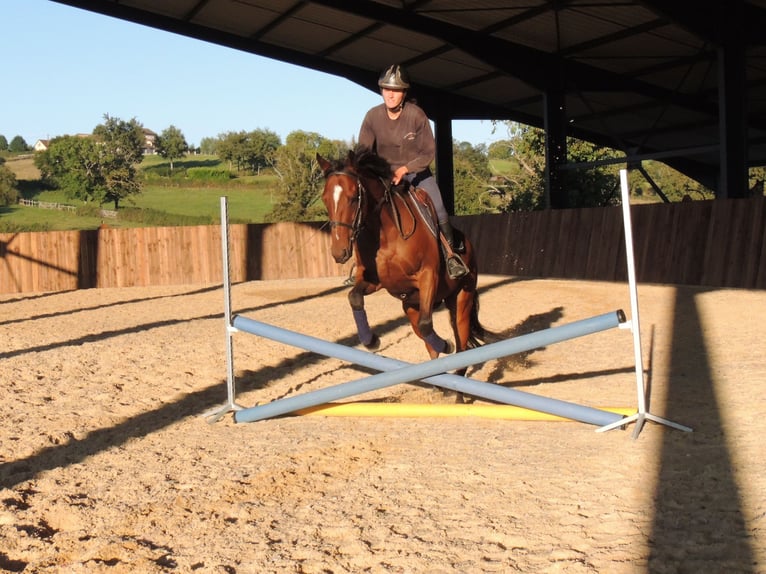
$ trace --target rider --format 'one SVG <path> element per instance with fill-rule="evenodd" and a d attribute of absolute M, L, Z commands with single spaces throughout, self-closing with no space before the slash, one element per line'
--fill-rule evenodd
<path fill-rule="evenodd" d="M 396 186 L 403 180 L 427 192 L 436 210 L 440 230 L 450 247 L 447 259 L 447 270 L 451 278 L 456 279 L 470 272 L 464 262 L 454 251 L 464 251 L 464 245 L 454 246 L 453 232 L 438 185 L 429 167 L 435 156 L 435 142 L 428 118 L 423 110 L 413 102 L 405 99 L 410 84 L 407 72 L 401 65 L 395 64 L 385 69 L 379 77 L 378 84 L 382 92 L 383 102 L 368 111 L 360 128 L 358 143 L 373 150 L 391 164 L 393 172 L 392 183 Z"/>

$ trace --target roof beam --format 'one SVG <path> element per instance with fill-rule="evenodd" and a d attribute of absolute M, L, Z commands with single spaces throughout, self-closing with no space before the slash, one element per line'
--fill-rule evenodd
<path fill-rule="evenodd" d="M 581 91 L 629 91 L 711 115 L 716 115 L 718 111 L 715 104 L 691 97 L 628 77 L 616 74 L 519 44 L 502 40 L 493 36 L 471 31 L 406 10 L 386 6 L 370 0 L 358 0 L 352 3 L 342 0 L 312 0 L 313 3 L 353 13 L 359 16 L 389 23 L 395 26 L 415 32 L 428 34 L 441 39 L 454 47 L 474 56 L 542 91 L 548 89 L 551 79 L 550 70 L 560 69 L 567 80 L 569 86 Z"/>
<path fill-rule="evenodd" d="M 762 45 L 766 44 L 766 36 L 763 32 L 766 27 L 766 11 L 752 3 L 745 0 L 708 0 L 703 10 L 699 0 L 640 0 L 641 3 L 654 13 L 663 15 L 678 25 L 701 39 L 718 44 L 723 42 L 721 22 L 727 12 L 732 10 L 732 4 L 741 2 L 743 11 L 743 23 L 741 31 L 745 44 L 751 44 Z"/>

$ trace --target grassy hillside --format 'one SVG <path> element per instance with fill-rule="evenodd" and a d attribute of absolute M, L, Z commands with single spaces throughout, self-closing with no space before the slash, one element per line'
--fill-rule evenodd
<path fill-rule="evenodd" d="M 76 212 L 47 209 L 17 205 L 0 208 L 0 232 L 40 230 L 94 229 L 103 223 L 113 227 L 131 227 L 169 225 L 216 224 L 220 219 L 220 196 L 229 197 L 229 217 L 232 222 L 263 222 L 266 214 L 272 209 L 276 187 L 276 177 L 269 174 L 258 176 L 239 176 L 214 156 L 195 156 L 175 161 L 172 173 L 168 161 L 158 156 L 147 156 L 141 165 L 143 192 L 121 203 L 117 219 L 100 215 L 98 206 L 87 206 L 81 201 L 69 198 L 61 191 L 44 189 L 31 155 L 8 159 L 6 164 L 16 175 L 23 198 L 32 200 L 69 205 L 78 208 Z M 113 210 L 113 204 L 100 206 L 106 210 Z"/>

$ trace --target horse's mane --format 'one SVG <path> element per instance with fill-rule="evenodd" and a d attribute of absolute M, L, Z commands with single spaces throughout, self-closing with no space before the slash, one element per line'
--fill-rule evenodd
<path fill-rule="evenodd" d="M 360 175 L 382 179 L 386 181 L 390 180 L 392 173 L 390 164 L 383 158 L 370 149 L 364 146 L 356 146 L 354 150 L 349 150 L 348 155 L 340 159 L 329 160 L 330 165 L 325 171 L 325 175 L 334 172 L 342 172 L 348 169 L 352 170 Z"/>
<path fill-rule="evenodd" d="M 363 146 L 357 146 L 353 152 L 352 159 L 352 165 L 358 172 L 367 173 L 387 181 L 390 180 L 392 172 L 390 164 L 383 158 L 368 148 Z"/>

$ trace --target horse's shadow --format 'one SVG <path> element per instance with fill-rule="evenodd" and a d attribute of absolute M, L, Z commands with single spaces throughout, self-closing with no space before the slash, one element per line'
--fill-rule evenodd
<path fill-rule="evenodd" d="M 304 351 L 286 358 L 270 368 L 271 375 L 264 378 L 262 370 L 258 371 L 245 370 L 237 374 L 238 384 L 243 390 L 252 391 L 263 390 L 272 386 L 277 381 L 290 376 L 290 374 L 310 366 L 323 358 L 312 352 Z M 504 340 L 547 329 L 551 327 L 564 317 L 564 309 L 561 305 L 546 312 L 531 315 L 516 325 L 494 333 Z M 535 364 L 530 358 L 536 352 L 546 347 L 540 347 L 493 360 L 493 367 L 484 380 L 491 383 L 504 384 L 504 376 L 507 371 L 529 368 Z M 403 316 L 375 326 L 380 333 L 391 333 L 396 329 L 409 324 Z M 302 381 L 282 394 L 279 398 L 301 391 L 309 390 L 315 380 Z M 354 346 L 358 344 L 357 335 L 353 335 L 334 341 L 341 345 Z M 359 365 L 353 365 L 354 370 L 371 375 L 379 372 Z M 470 366 L 465 376 L 480 371 L 485 363 Z M 505 382 L 505 386 L 529 385 L 529 382 L 519 383 L 511 383 Z M 328 373 L 324 372 L 314 378 L 320 378 Z M 344 365 L 339 369 L 347 369 L 349 365 Z M 413 382 L 417 386 L 426 384 Z"/>
<path fill-rule="evenodd" d="M 507 329 L 497 332 L 502 340 L 508 339 L 547 329 L 551 327 L 563 317 L 563 307 L 557 306 L 547 312 L 531 315 L 516 325 Z M 505 371 L 521 368 L 529 368 L 534 364 L 530 358 L 532 354 L 546 347 L 540 347 L 496 359 L 493 367 L 486 378 L 487 382 L 501 383 Z M 482 368 L 483 364 L 472 366 L 465 376 L 470 376 L 470 372 L 476 372 Z"/>
<path fill-rule="evenodd" d="M 237 381 L 241 388 L 251 391 L 263 390 L 270 387 L 278 381 L 290 377 L 292 373 L 299 372 L 326 358 L 311 351 L 301 351 L 300 353 L 286 357 L 276 365 L 270 368 L 271 375 L 264 378 L 262 369 L 258 371 L 246 370 L 237 374 Z M 379 332 L 389 334 L 402 327 L 410 324 L 405 317 L 398 317 L 375 326 Z M 319 378 L 326 376 L 329 372 L 323 372 L 308 380 L 303 380 L 281 394 L 277 399 L 286 397 L 309 387 Z M 354 368 L 354 371 L 369 375 L 378 374 L 377 370 L 356 364 L 351 365 L 345 364 L 335 370 Z M 352 347 L 359 346 L 358 336 L 355 334 L 335 340 L 336 344 Z"/>

